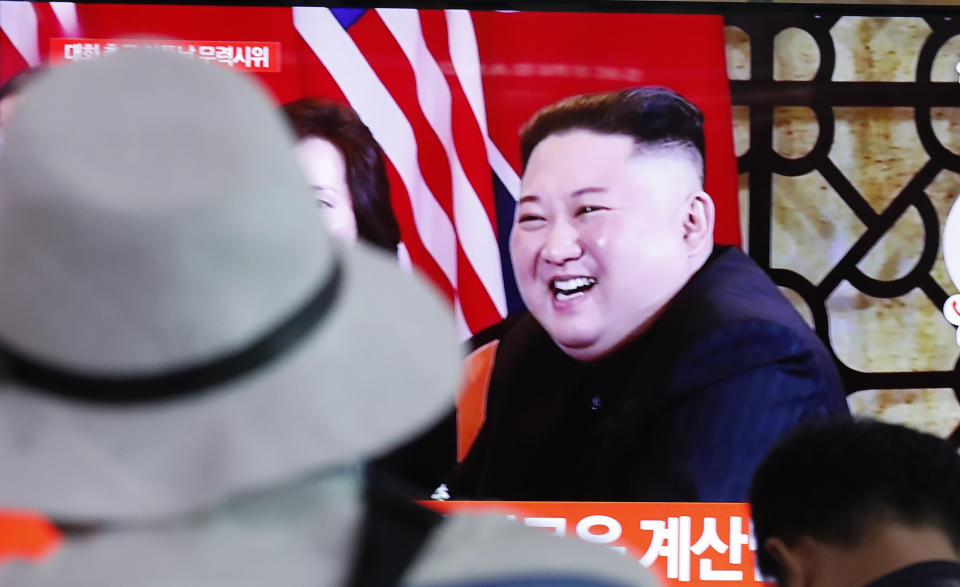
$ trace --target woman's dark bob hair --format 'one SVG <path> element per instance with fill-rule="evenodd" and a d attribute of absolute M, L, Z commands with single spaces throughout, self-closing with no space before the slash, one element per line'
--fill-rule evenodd
<path fill-rule="evenodd" d="M 336 146 L 344 158 L 346 170 L 346 182 L 349 189 L 359 237 L 367 242 L 395 253 L 400 240 L 400 230 L 391 206 L 389 185 L 383 153 L 369 130 L 349 106 L 321 98 L 303 98 L 283 105 L 283 110 L 299 139 L 315 137 L 326 140 Z"/>

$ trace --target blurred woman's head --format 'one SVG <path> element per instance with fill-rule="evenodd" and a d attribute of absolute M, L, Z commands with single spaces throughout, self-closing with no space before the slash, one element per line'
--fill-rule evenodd
<path fill-rule="evenodd" d="M 368 129 L 352 109 L 345 105 L 322 99 L 304 98 L 287 104 L 282 107 L 298 138 L 297 155 L 304 173 L 323 211 L 326 225 L 332 234 L 347 242 L 354 242 L 359 238 L 395 253 L 400 240 L 400 231 L 390 203 L 389 186 L 382 150 Z"/>

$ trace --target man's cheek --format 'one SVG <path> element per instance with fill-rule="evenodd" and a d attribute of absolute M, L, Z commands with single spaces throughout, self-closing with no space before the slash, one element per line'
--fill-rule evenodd
<path fill-rule="evenodd" d="M 509 243 L 510 258 L 516 272 L 520 275 L 524 275 L 535 268 L 530 266 L 533 262 L 534 253 L 528 238 L 524 238 L 524 235 L 513 232 L 511 236 Z"/>
<path fill-rule="evenodd" d="M 511 263 L 516 267 L 518 259 L 517 252 L 517 229 L 515 225 L 514 225 L 509 236 L 508 241 L 508 249 L 510 257 Z"/>
<path fill-rule="evenodd" d="M 581 237 L 582 245 L 591 251 L 600 252 L 605 252 L 613 246 L 625 233 L 626 228 L 619 222 L 614 221 L 614 219 L 599 219 L 581 230 Z M 631 230 L 636 230 L 635 226 Z"/>

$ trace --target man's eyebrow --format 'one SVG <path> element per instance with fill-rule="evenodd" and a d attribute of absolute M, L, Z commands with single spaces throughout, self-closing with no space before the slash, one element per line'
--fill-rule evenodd
<path fill-rule="evenodd" d="M 595 193 L 606 193 L 608 190 L 604 187 L 586 187 L 577 190 L 571 193 L 569 197 L 577 197 L 583 195 Z M 540 197 L 534 194 L 530 194 L 522 197 L 517 202 L 517 204 L 532 203 L 539 201 Z"/>
<path fill-rule="evenodd" d="M 585 187 L 587 188 L 582 188 L 575 191 L 570 194 L 571 197 L 575 197 L 587 194 L 598 193 L 603 193 L 607 192 L 607 188 L 601 187 Z"/>

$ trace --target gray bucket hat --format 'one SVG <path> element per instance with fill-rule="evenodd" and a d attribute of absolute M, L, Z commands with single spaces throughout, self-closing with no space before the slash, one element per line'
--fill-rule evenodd
<path fill-rule="evenodd" d="M 232 493 L 252 491 L 340 464 L 359 461 L 393 446 L 429 424 L 451 406 L 461 357 L 450 313 L 433 289 L 396 267 L 396 261 L 362 246 L 343 251 L 328 237 L 293 154 L 293 138 L 266 95 L 251 79 L 221 67 L 159 52 L 138 50 L 55 69 L 35 79 L 5 133 L 6 145 L 0 163 L 0 506 L 36 509 L 64 521 L 152 518 L 204 507 Z"/>

